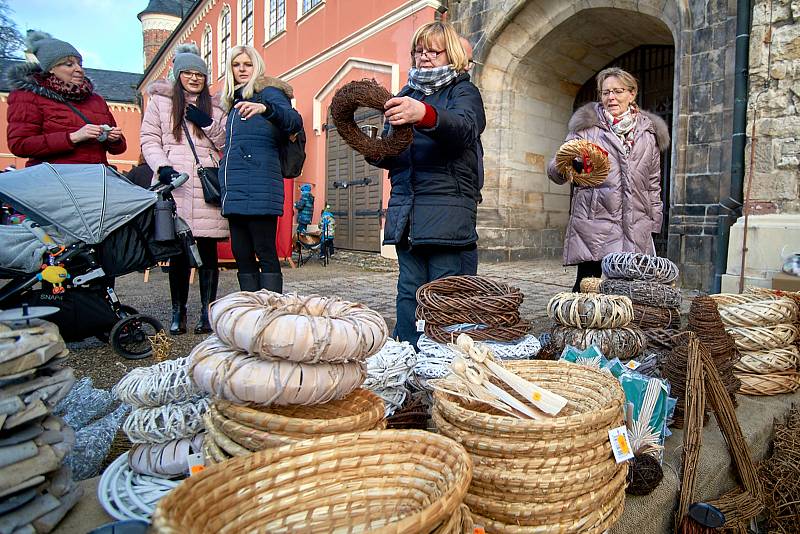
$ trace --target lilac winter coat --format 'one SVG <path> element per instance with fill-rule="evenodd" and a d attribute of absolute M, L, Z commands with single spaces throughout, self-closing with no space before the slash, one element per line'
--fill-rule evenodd
<path fill-rule="evenodd" d="M 226 238 L 229 234 L 227 220 L 221 216 L 220 207 L 207 204 L 204 200 L 201 182 L 197 174 L 197 167 L 194 157 L 184 134 L 179 142 L 172 133 L 172 97 L 173 86 L 165 80 L 157 80 L 149 85 L 147 89 L 150 98 L 143 117 L 140 135 L 142 152 L 146 161 L 156 174 L 162 166 L 171 166 L 178 172 L 186 172 L 189 176 L 189 180 L 173 192 L 179 216 L 189 224 L 195 237 Z M 218 98 L 214 96 L 213 101 L 212 125 L 202 129 L 206 135 L 197 135 L 195 128 L 191 123 L 187 123 L 202 166 L 218 167 L 220 156 L 213 148 L 212 141 L 221 151 L 225 141 L 225 115 Z M 193 104 L 196 96 L 187 94 L 186 101 Z"/>
<path fill-rule="evenodd" d="M 579 108 L 569 121 L 567 141 L 579 138 L 593 142 L 608 151 L 611 167 L 608 178 L 598 187 L 575 187 L 564 244 L 563 261 L 566 266 L 588 261 L 599 261 L 610 252 L 636 252 L 655 254 L 652 233 L 660 232 L 662 217 L 660 152 L 669 149 L 670 141 L 667 126 L 661 118 L 643 111 L 638 114 L 633 147 L 629 156 L 625 155 L 621 141 L 608 127 L 603 117 L 603 109 L 600 103 L 590 103 Z M 556 183 L 563 184 L 567 180 L 557 172 L 554 158 L 548 165 L 548 177 Z"/>

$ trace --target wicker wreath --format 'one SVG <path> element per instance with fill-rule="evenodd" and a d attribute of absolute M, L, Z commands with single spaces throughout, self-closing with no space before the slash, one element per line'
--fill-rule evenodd
<path fill-rule="evenodd" d="M 646 338 L 642 330 L 636 327 L 625 327 L 609 329 L 583 329 L 558 325 L 553 327 L 551 337 L 553 343 L 558 347 L 562 348 L 568 344 L 584 350 L 592 345 L 596 345 L 607 358 L 618 358 L 624 362 L 640 355 L 646 346 Z"/>
<path fill-rule="evenodd" d="M 677 266 L 666 258 L 631 252 L 624 252 L 620 253 L 611 253 L 605 256 L 601 263 L 602 272 L 607 278 L 616 279 L 641 280 L 651 281 L 666 284 L 673 282 L 678 277 L 679 273 Z"/>
<path fill-rule="evenodd" d="M 340 136 L 348 145 L 368 159 L 376 160 L 386 157 L 396 156 L 403 152 L 413 141 L 413 131 L 411 125 L 393 126 L 387 135 L 381 138 L 371 138 L 366 136 L 354 121 L 354 114 L 359 107 L 364 107 L 378 110 L 383 113 L 385 104 L 393 95 L 374 80 L 351 81 L 336 91 L 331 103 L 331 116 Z"/>
<path fill-rule="evenodd" d="M 763 301 L 766 300 L 777 300 L 781 298 L 777 295 L 771 294 L 740 294 L 722 293 L 709 296 L 716 302 L 719 307 L 744 304 Z"/>
<path fill-rule="evenodd" d="M 761 351 L 784 347 L 793 343 L 797 337 L 798 333 L 798 327 L 792 324 L 778 324 L 778 325 L 758 327 L 731 327 L 726 329 L 732 338 L 737 348 L 743 351 Z"/>
<path fill-rule="evenodd" d="M 192 437 L 203 430 L 201 415 L 208 409 L 208 399 L 201 398 L 194 401 L 189 401 L 169 404 L 152 408 L 139 408 L 133 411 L 126 419 L 122 426 L 123 431 L 132 443 L 163 443 L 174 440 Z"/>
<path fill-rule="evenodd" d="M 679 335 L 681 331 L 674 329 L 648 329 L 643 331 L 647 340 L 647 347 L 651 349 L 657 350 L 659 349 L 672 350 L 675 344 L 675 336 Z"/>
<path fill-rule="evenodd" d="M 201 433 L 193 437 L 180 439 L 158 444 L 134 444 L 128 455 L 128 464 L 134 472 L 150 476 L 170 478 L 185 475 L 188 470 L 188 456 L 193 453 L 200 452 L 205 434 Z"/>
<path fill-rule="evenodd" d="M 581 280 L 579 288 L 581 293 L 599 293 L 602 291 L 600 289 L 602 281 L 602 278 L 590 277 L 586 277 Z"/>
<path fill-rule="evenodd" d="M 599 292 L 604 294 L 623 295 L 629 297 L 633 303 L 666 308 L 679 308 L 681 303 L 681 295 L 680 290 L 661 283 L 642 280 L 611 279 L 602 281 Z"/>
<path fill-rule="evenodd" d="M 746 303 L 730 305 L 719 305 L 719 312 L 724 325 L 735 327 L 768 326 L 794 322 L 797 317 L 798 308 L 793 300 L 789 298 L 760 300 Z"/>
<path fill-rule="evenodd" d="M 175 360 L 167 360 L 149 367 L 135 368 L 122 378 L 112 389 L 113 394 L 122 401 L 135 407 L 155 407 L 174 402 L 187 401 L 200 393 L 188 377 L 186 358 L 179 358 Z"/>
<path fill-rule="evenodd" d="M 741 372 L 759 374 L 768 374 L 789 371 L 795 369 L 800 363 L 800 353 L 797 346 L 793 345 L 789 345 L 782 348 L 778 348 L 766 351 L 742 351 L 740 354 L 740 359 L 735 365 L 735 369 Z"/>
<path fill-rule="evenodd" d="M 610 164 L 607 151 L 595 144 L 582 139 L 575 139 L 566 142 L 560 147 L 555 156 L 555 167 L 561 175 L 580 186 L 589 187 L 595 187 L 603 183 L 608 176 L 610 169 Z M 572 163 L 576 159 L 581 159 L 583 164 L 583 172 L 579 173 L 573 168 Z"/>
<path fill-rule="evenodd" d="M 737 378 L 742 382 L 739 391 L 741 394 L 762 396 L 769 396 L 795 392 L 800 386 L 800 374 L 794 371 L 784 372 L 785 373 L 760 374 L 736 373 Z"/>
<path fill-rule="evenodd" d="M 680 310 L 673 308 L 666 308 L 634 303 L 633 306 L 633 317 L 632 324 L 646 330 L 651 329 L 680 329 Z"/>
<path fill-rule="evenodd" d="M 303 363 L 361 361 L 378 352 L 388 337 L 388 328 L 382 316 L 364 305 L 314 295 L 305 297 L 294 294 L 280 294 L 267 291 L 252 292 L 237 292 L 222 298 L 211 304 L 209 314 L 211 325 L 220 340 L 230 346 L 252 355 L 267 358 L 280 358 Z"/>
<path fill-rule="evenodd" d="M 563 325 L 579 328 L 615 328 L 627 326 L 633 320 L 633 308 L 630 299 L 624 296 L 561 292 L 552 297 L 547 306 L 547 313 L 550 318 Z"/>
<path fill-rule="evenodd" d="M 366 377 L 366 368 L 363 362 L 307 364 L 272 358 L 268 359 L 250 356 L 231 348 L 223 343 L 215 336 L 211 336 L 195 347 L 190 355 L 189 374 L 200 389 L 218 398 L 241 404 L 251 403 L 261 405 L 319 404 L 344 397 L 361 385 Z"/>

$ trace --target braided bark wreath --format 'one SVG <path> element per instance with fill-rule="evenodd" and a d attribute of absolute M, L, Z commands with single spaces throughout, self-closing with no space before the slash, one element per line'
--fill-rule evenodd
<path fill-rule="evenodd" d="M 381 138 L 371 138 L 364 134 L 355 122 L 354 114 L 359 107 L 373 108 L 383 113 L 385 104 L 393 95 L 374 80 L 366 80 L 353 81 L 338 89 L 331 102 L 331 115 L 338 132 L 348 145 L 368 159 L 376 160 L 386 157 L 396 156 L 403 152 L 413 141 L 412 125 L 392 126 L 387 135 Z"/>
<path fill-rule="evenodd" d="M 566 142 L 560 147 L 555 156 L 555 166 L 560 174 L 579 186 L 588 187 L 596 187 L 603 183 L 609 175 L 610 167 L 608 152 L 598 145 L 582 139 L 576 139 Z M 583 167 L 583 172 L 577 173 L 572 165 L 573 159 L 582 159 Z"/>

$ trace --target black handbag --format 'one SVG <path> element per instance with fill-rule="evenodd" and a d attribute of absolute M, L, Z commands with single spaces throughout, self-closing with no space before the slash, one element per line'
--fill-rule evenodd
<path fill-rule="evenodd" d="M 182 126 L 187 140 L 196 161 L 198 168 L 197 173 L 201 183 L 205 202 L 212 205 L 221 206 L 221 193 L 218 174 L 218 167 L 206 167 L 201 164 L 193 142 L 185 122 L 183 122 Z"/>

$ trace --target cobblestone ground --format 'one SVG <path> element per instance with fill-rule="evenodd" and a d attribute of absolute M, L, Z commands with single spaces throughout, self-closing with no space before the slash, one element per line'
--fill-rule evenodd
<path fill-rule="evenodd" d="M 395 322 L 395 308 L 397 263 L 374 254 L 349 253 L 342 251 L 336 254 L 332 263 L 325 267 L 315 260 L 296 269 L 284 267 L 284 290 L 305 294 L 315 293 L 363 303 L 381 313 L 391 329 Z M 532 322 L 535 335 L 541 332 L 547 324 L 545 309 L 546 303 L 554 293 L 569 289 L 574 282 L 575 268 L 564 268 L 556 261 L 527 261 L 499 264 L 484 264 L 479 267 L 479 274 L 489 276 L 521 288 L 525 295 L 522 311 L 523 317 Z M 71 354 L 70 364 L 75 368 L 79 376 L 91 376 L 97 387 L 111 388 L 130 368 L 154 364 L 152 357 L 137 361 L 125 360 L 114 353 L 110 347 L 93 339 L 70 344 Z M 143 283 L 143 274 L 135 273 L 117 279 L 116 288 L 122 302 L 158 319 L 167 327 L 170 316 L 170 307 L 167 275 L 159 269 L 153 269 L 147 283 Z M 187 355 L 192 347 L 205 337 L 191 334 L 191 330 L 199 315 L 199 293 L 196 279 L 190 290 L 189 309 L 189 334 L 174 337 L 173 356 Z M 226 270 L 221 273 L 219 294 L 223 295 L 238 290 L 235 270 Z"/>

